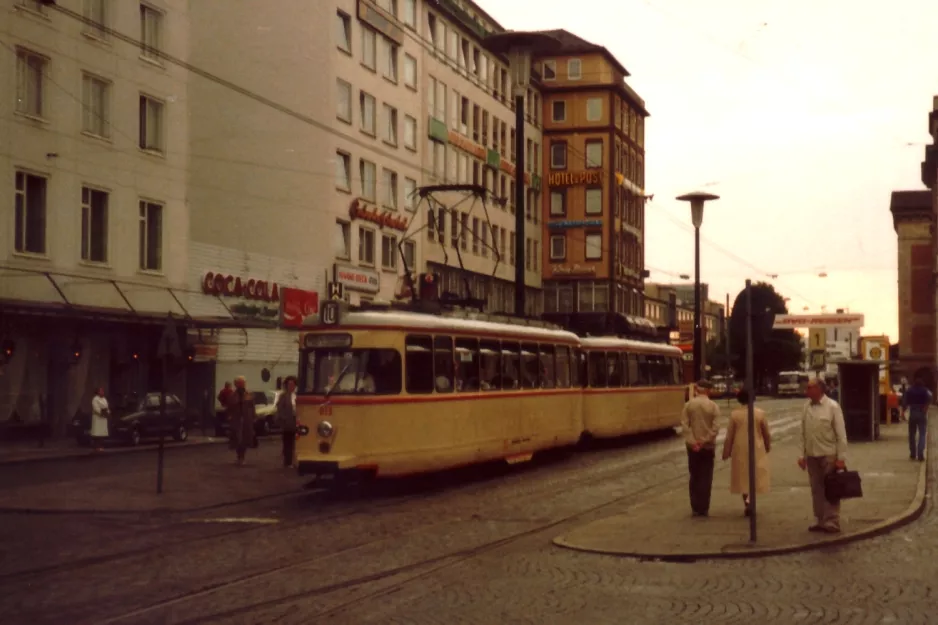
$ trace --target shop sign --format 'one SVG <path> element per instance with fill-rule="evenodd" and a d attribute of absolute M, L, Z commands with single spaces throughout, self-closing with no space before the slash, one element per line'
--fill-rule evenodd
<path fill-rule="evenodd" d="M 602 220 L 567 220 L 563 221 L 555 221 L 549 222 L 548 227 L 550 229 L 561 229 L 585 227 L 601 227 L 603 224 Z"/>
<path fill-rule="evenodd" d="M 342 284 L 347 288 L 357 291 L 362 291 L 372 293 L 377 293 L 380 288 L 380 275 L 376 272 L 372 270 L 353 266 L 336 264 L 334 268 L 335 276 L 335 281 Z"/>
<path fill-rule="evenodd" d="M 428 120 L 428 136 L 430 138 L 443 143 L 448 143 L 449 132 L 444 122 L 435 118 L 430 116 Z"/>
<path fill-rule="evenodd" d="M 351 220 L 359 219 L 373 223 L 382 228 L 386 227 L 405 232 L 408 227 L 408 221 L 404 218 L 387 211 L 381 214 L 376 206 L 370 211 L 366 208 L 364 199 L 360 198 L 356 198 L 352 202 L 349 209 L 349 216 Z"/>
<path fill-rule="evenodd" d="M 601 170 L 586 170 L 578 172 L 557 172 L 548 174 L 548 179 L 547 184 L 552 187 L 563 186 L 592 185 L 603 184 L 604 172 Z"/>
<path fill-rule="evenodd" d="M 486 156 L 486 164 L 491 167 L 497 169 L 500 167 L 501 157 L 498 151 L 492 149 L 488 149 Z"/>
<path fill-rule="evenodd" d="M 319 309 L 318 292 L 285 287 L 281 291 L 281 325 L 286 328 L 295 328 L 302 327 L 304 318 L 317 315 Z"/>
<path fill-rule="evenodd" d="M 358 5 L 358 14 L 360 19 L 364 22 L 370 25 L 394 41 L 400 46 L 403 42 L 403 30 L 395 24 L 393 19 L 386 14 L 384 10 L 365 0 L 359 0 Z"/>
<path fill-rule="evenodd" d="M 278 283 L 261 280 L 251 278 L 245 279 L 239 276 L 227 275 L 211 272 L 206 272 L 202 284 L 203 292 L 207 294 L 226 297 L 235 297 L 264 302 L 279 302 L 279 289 Z"/>
<path fill-rule="evenodd" d="M 553 276 L 593 275 L 596 273 L 596 269 L 595 265 L 582 265 L 574 263 L 575 264 L 563 265 L 552 265 L 551 267 Z"/>
<path fill-rule="evenodd" d="M 810 328 L 831 327 L 863 327 L 865 319 L 863 314 L 825 314 L 823 315 L 775 315 L 773 328 L 778 329 Z"/>
<path fill-rule="evenodd" d="M 487 160 L 487 154 L 486 148 L 475 143 L 462 135 L 450 129 L 447 133 L 447 139 L 450 144 L 463 150 L 475 157 L 481 160 Z"/>

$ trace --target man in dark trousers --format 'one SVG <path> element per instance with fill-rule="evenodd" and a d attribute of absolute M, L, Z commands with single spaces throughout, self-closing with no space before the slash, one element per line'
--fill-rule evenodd
<path fill-rule="evenodd" d="M 902 401 L 903 406 L 908 407 L 908 426 L 910 453 L 910 458 L 924 461 L 926 445 L 927 421 L 928 409 L 932 399 L 932 392 L 925 386 L 921 377 L 915 377 L 913 384 L 904 394 Z"/>
<path fill-rule="evenodd" d="M 276 406 L 278 421 L 282 431 L 282 446 L 283 464 L 285 468 L 293 466 L 294 462 L 296 435 L 296 377 L 288 376 L 284 382 L 282 389 L 277 399 Z"/>
<path fill-rule="evenodd" d="M 681 418 L 682 432 L 687 446 L 689 475 L 689 488 L 691 508 L 695 517 L 707 517 L 710 505 L 715 453 L 715 442 L 719 429 L 720 410 L 716 403 L 708 397 L 713 385 L 707 380 L 699 380 L 695 386 L 695 396 L 685 404 Z"/>

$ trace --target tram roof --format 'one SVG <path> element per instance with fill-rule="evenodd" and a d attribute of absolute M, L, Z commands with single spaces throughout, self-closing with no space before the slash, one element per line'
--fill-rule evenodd
<path fill-rule="evenodd" d="M 680 349 L 674 346 L 658 343 L 638 341 L 613 337 L 583 337 L 579 340 L 584 347 L 599 348 L 629 348 L 638 350 L 655 351 L 664 354 L 680 355 L 682 353 Z"/>

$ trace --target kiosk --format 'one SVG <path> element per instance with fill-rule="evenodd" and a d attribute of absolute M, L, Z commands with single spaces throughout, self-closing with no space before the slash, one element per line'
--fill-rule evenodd
<path fill-rule="evenodd" d="M 878 440 L 883 407 L 880 398 L 880 362 L 866 360 L 850 360 L 837 363 L 840 383 L 840 403 L 844 416 L 848 441 L 873 441 Z"/>

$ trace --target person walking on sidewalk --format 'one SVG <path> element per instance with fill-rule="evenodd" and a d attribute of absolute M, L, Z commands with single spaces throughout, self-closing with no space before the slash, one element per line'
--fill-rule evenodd
<path fill-rule="evenodd" d="M 816 380 L 811 380 L 807 387 L 808 402 L 804 406 L 802 421 L 803 455 L 798 460 L 799 467 L 808 472 L 814 513 L 818 523 L 809 527 L 809 531 L 833 533 L 840 533 L 840 502 L 832 503 L 825 497 L 825 479 L 827 475 L 839 469 L 845 469 L 847 442 L 844 419 L 840 405 L 826 396 Z"/>
<path fill-rule="evenodd" d="M 294 460 L 296 436 L 296 377 L 288 376 L 284 382 L 282 390 L 277 400 L 276 407 L 279 424 L 282 430 L 282 450 L 284 467 L 290 467 L 294 465 Z"/>
<path fill-rule="evenodd" d="M 902 398 L 902 405 L 908 409 L 908 427 L 910 458 L 924 461 L 925 457 L 928 408 L 932 400 L 932 392 L 925 386 L 921 377 L 915 377 L 913 384 L 904 394 Z"/>
<path fill-rule="evenodd" d="M 91 401 L 91 420 L 90 437 L 95 451 L 102 451 L 103 444 L 109 435 L 109 425 L 110 411 L 108 402 L 105 396 L 105 388 L 99 387 Z"/>
<path fill-rule="evenodd" d="M 253 395 L 246 388 L 246 382 L 244 376 L 239 376 L 235 381 L 235 389 L 228 399 L 227 410 L 230 427 L 229 431 L 231 448 L 237 451 L 237 465 L 244 466 L 246 449 L 253 442 L 255 434 L 254 430 L 256 417 L 255 407 Z"/>
<path fill-rule="evenodd" d="M 681 417 L 682 432 L 687 446 L 689 477 L 689 490 L 691 507 L 695 518 L 708 516 L 711 496 L 715 454 L 715 440 L 719 429 L 718 420 L 720 415 L 719 406 L 708 397 L 713 384 L 706 380 L 700 380 L 695 384 L 696 395 L 685 404 Z"/>
<path fill-rule="evenodd" d="M 749 391 L 743 388 L 737 396 L 737 400 L 743 406 L 732 411 L 730 417 L 723 448 L 722 457 L 724 461 L 731 458 L 730 493 L 741 494 L 744 505 L 744 515 L 749 516 L 751 512 L 749 502 L 748 408 Z M 771 450 L 771 437 L 764 411 L 754 407 L 756 483 L 756 493 L 761 494 L 769 493 L 770 477 L 767 453 Z"/>
<path fill-rule="evenodd" d="M 226 381 L 223 388 L 219 393 L 217 397 L 219 403 L 223 408 L 227 407 L 229 400 L 234 391 L 231 383 Z"/>

